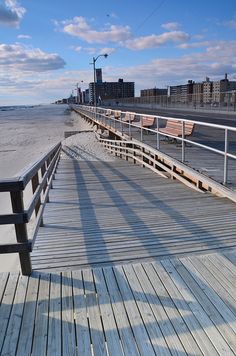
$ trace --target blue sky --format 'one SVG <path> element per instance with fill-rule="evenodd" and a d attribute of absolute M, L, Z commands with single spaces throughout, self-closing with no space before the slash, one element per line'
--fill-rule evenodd
<path fill-rule="evenodd" d="M 137 95 L 141 89 L 156 87 L 165 88 L 169 85 L 184 83 L 189 79 L 202 82 L 207 75 L 212 79 L 222 78 L 226 72 L 231 80 L 236 80 L 236 0 L 200 0 L 196 1 L 184 0 L 150 0 L 142 1 L 132 0 L 64 1 L 42 0 L 38 1 L 26 0 L 0 0 L 0 105 L 48 103 L 70 95 L 77 82 L 84 90 L 93 79 L 91 62 L 93 57 L 103 53 L 109 53 L 108 59 L 102 57 L 97 60 L 97 67 L 103 68 L 103 81 L 117 81 L 120 77 L 127 81 L 134 81 Z"/>

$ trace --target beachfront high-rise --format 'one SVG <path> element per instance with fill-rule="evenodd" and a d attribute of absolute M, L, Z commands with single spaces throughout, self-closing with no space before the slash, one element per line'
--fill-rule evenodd
<path fill-rule="evenodd" d="M 106 82 L 102 81 L 102 69 L 98 68 L 100 69 L 96 69 L 96 80 L 95 87 L 97 100 L 98 102 L 103 100 L 110 99 L 116 99 L 134 97 L 134 89 L 135 85 L 134 82 L 124 82 L 123 79 L 118 79 L 118 81 L 116 82 Z M 92 82 L 90 83 L 89 84 L 89 100 L 92 104 L 94 101 L 94 83 Z"/>

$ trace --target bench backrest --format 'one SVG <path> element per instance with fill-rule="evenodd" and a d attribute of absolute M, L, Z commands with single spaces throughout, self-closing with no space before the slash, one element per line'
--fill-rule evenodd
<path fill-rule="evenodd" d="M 129 122 L 127 121 L 132 121 L 130 122 L 134 121 L 135 117 L 135 113 L 130 112 L 126 112 L 124 117 L 123 120 L 124 121 Z"/>
<path fill-rule="evenodd" d="M 181 121 L 177 121 L 167 120 L 166 127 L 164 128 L 168 129 L 178 131 L 178 134 L 181 135 L 182 135 L 182 123 Z M 193 131 L 194 127 L 194 123 L 192 122 L 184 122 L 184 131 L 185 135 L 191 135 Z"/>
<path fill-rule="evenodd" d="M 154 123 L 155 118 L 154 117 L 142 116 L 141 119 L 141 125 L 144 127 L 149 127 L 153 125 Z"/>
<path fill-rule="evenodd" d="M 121 116 L 121 111 L 116 110 L 115 112 L 114 110 L 114 118 L 119 119 Z"/>
<path fill-rule="evenodd" d="M 111 116 L 112 114 L 112 110 L 111 109 L 107 109 L 105 115 L 107 116 Z"/>

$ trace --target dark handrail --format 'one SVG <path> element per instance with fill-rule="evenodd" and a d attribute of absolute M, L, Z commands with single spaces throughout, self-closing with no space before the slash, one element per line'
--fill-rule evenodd
<path fill-rule="evenodd" d="M 49 190 L 51 186 L 55 171 L 59 160 L 61 148 L 61 142 L 59 142 L 32 164 L 19 173 L 20 174 L 16 177 L 0 180 L 0 192 L 10 192 L 12 209 L 13 213 L 0 215 L 0 225 L 13 224 L 15 225 L 17 243 L 0 244 L 0 254 L 7 253 L 14 253 L 19 252 L 22 274 L 29 275 L 32 270 L 31 266 L 30 253 L 32 250 L 32 245 L 39 227 L 43 222 L 42 217 L 45 205 L 48 200 Z M 32 182 L 33 195 L 27 209 L 24 208 L 23 191 L 30 181 Z M 35 211 L 36 217 L 35 227 L 32 240 L 28 240 L 27 223 L 30 221 L 33 211 Z"/>

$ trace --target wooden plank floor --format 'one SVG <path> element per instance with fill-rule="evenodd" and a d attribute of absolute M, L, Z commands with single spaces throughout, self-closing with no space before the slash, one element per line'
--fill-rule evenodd
<path fill-rule="evenodd" d="M 236 246 L 236 213 L 235 204 L 229 200 L 194 191 L 178 182 L 162 178 L 147 169 L 139 167 L 118 159 L 114 162 L 82 161 L 63 159 L 59 164 L 55 179 L 50 195 L 50 202 L 46 207 L 44 218 L 44 226 L 40 228 L 32 254 L 33 270 L 65 270 L 76 269 L 80 267 L 92 267 L 147 260 L 155 258 L 159 258 L 212 251 L 221 248 L 228 248 Z"/>
<path fill-rule="evenodd" d="M 51 356 L 72 355 L 116 355 L 151 355 L 223 355 L 236 355 L 236 250 L 229 251 L 207 254 L 203 256 L 193 256 L 140 263 L 61 272 L 33 272 L 31 277 L 10 273 L 0 274 L 0 355 L 32 356 L 45 355 Z"/>

